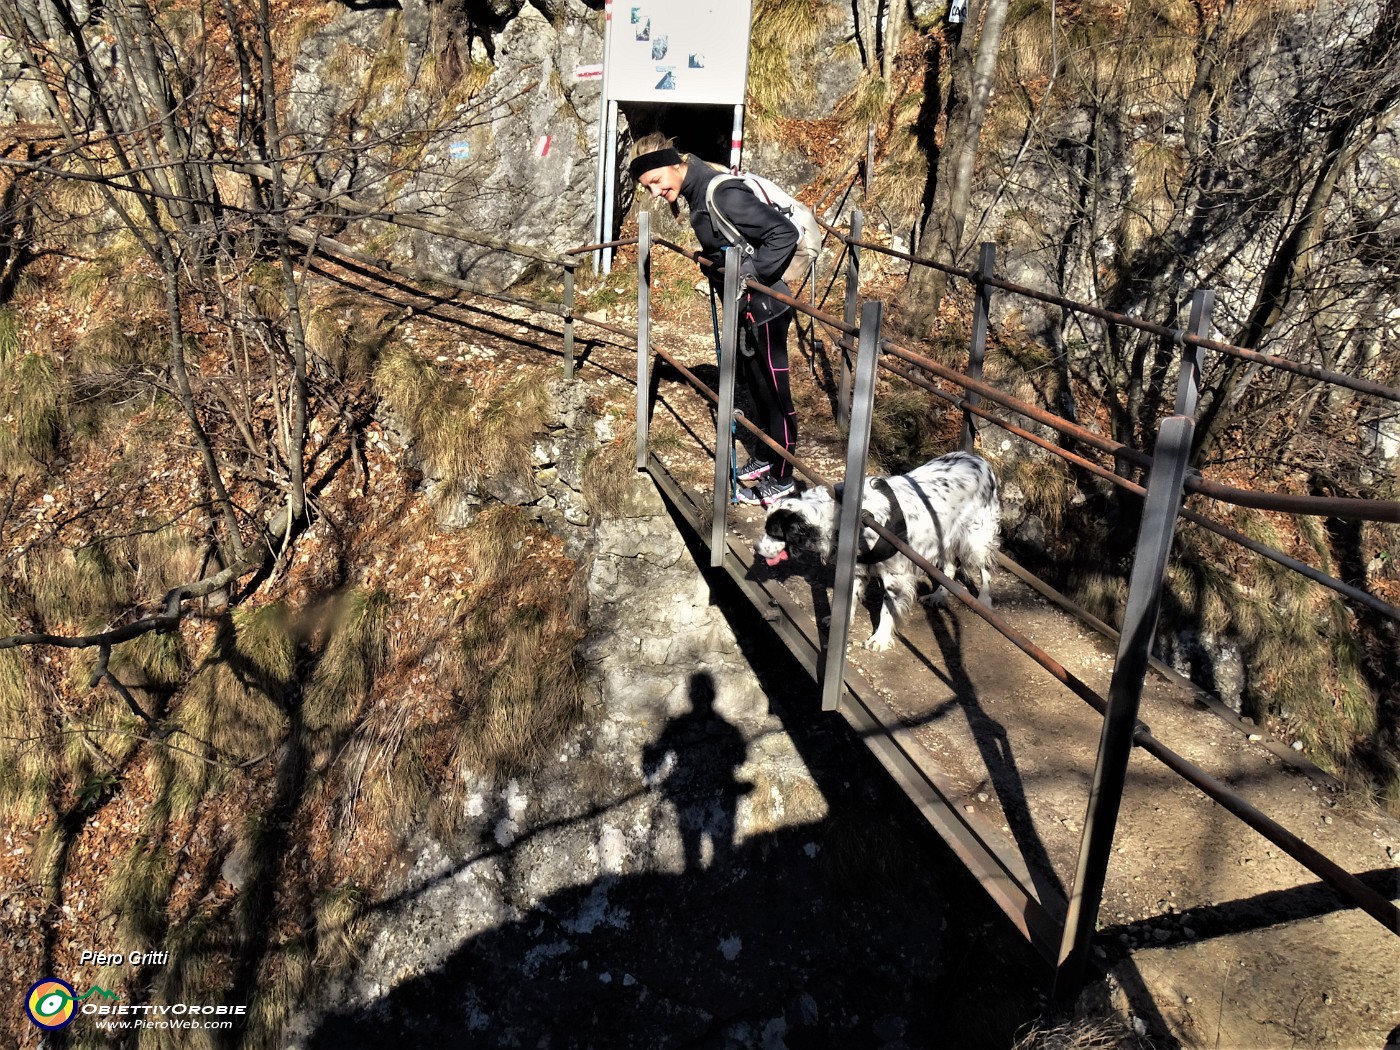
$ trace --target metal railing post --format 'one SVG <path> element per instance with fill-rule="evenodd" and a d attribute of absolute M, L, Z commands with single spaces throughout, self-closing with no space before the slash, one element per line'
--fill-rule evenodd
<path fill-rule="evenodd" d="M 727 265 L 724 270 L 723 303 L 720 356 L 719 402 L 716 419 L 715 460 L 710 550 L 712 567 L 722 566 L 724 557 L 727 508 L 731 492 L 735 387 L 739 314 L 739 269 L 737 265 Z"/>
<path fill-rule="evenodd" d="M 1141 519 L 1128 596 L 1082 835 L 1076 874 L 1060 946 L 1053 991 L 1056 1001 L 1070 1003 L 1080 992 L 1101 902 L 1134 736 L 1139 730 L 1138 713 L 1160 608 L 1163 579 L 1182 502 L 1184 480 L 1190 456 L 1194 419 L 1175 415 L 1164 420 L 1159 431 Z"/>
<path fill-rule="evenodd" d="M 567 382 L 573 379 L 575 370 L 575 339 L 574 324 L 575 284 L 577 260 L 571 257 L 564 261 L 563 319 L 564 323 L 564 378 Z"/>
<path fill-rule="evenodd" d="M 848 439 L 842 503 L 840 507 L 836 559 L 837 564 L 826 650 L 822 658 L 822 711 L 837 711 L 844 683 L 845 656 L 855 599 L 854 586 L 864 480 L 869 448 L 869 441 L 879 353 L 883 303 L 873 299 L 862 306 L 852 418 Z"/>
<path fill-rule="evenodd" d="M 1194 417 L 1198 406 L 1200 377 L 1204 359 L 1203 347 L 1187 343 L 1183 345 L 1181 358 L 1175 414 Z M 1208 338 L 1215 298 L 1214 289 L 1198 289 L 1194 292 L 1186 332 L 1200 338 Z"/>
<path fill-rule="evenodd" d="M 649 320 L 651 265 L 650 212 L 644 208 L 639 211 L 637 255 L 638 263 L 637 292 L 637 377 L 636 400 L 636 469 L 645 468 L 648 450 L 650 403 L 649 361 L 650 357 L 649 336 Z"/>
<path fill-rule="evenodd" d="M 976 380 L 982 380 L 990 309 L 991 287 L 984 279 L 993 277 L 995 268 L 995 244 L 991 242 L 982 242 L 976 276 L 976 291 L 969 361 L 967 375 Z M 975 446 L 977 430 L 976 418 L 970 409 L 965 408 L 960 447 L 964 452 L 971 452 Z M 969 391 L 966 396 L 967 405 L 974 407 L 980 405 L 980 396 Z"/>
<path fill-rule="evenodd" d="M 616 100 L 609 100 L 607 104 L 604 137 L 599 149 L 606 151 L 604 191 L 603 242 L 612 241 L 614 234 L 614 214 L 617 192 L 616 166 L 617 162 L 617 129 L 619 108 Z M 613 258 L 613 247 L 601 248 L 600 258 L 602 273 L 606 275 L 611 273 Z"/>
<path fill-rule="evenodd" d="M 840 355 L 840 363 L 837 398 L 837 422 L 840 429 L 847 429 L 850 423 L 850 405 L 852 393 L 852 380 L 849 349 L 844 345 L 847 338 L 843 336 L 837 344 Z M 856 323 L 859 288 L 859 249 L 853 244 L 847 243 L 846 281 L 843 318 L 847 326 L 854 327 Z M 863 218 L 860 209 L 851 209 L 849 241 L 859 240 L 862 232 Z"/>

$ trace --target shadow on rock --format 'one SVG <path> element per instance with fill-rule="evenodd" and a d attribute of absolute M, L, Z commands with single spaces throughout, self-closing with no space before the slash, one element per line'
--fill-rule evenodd
<path fill-rule="evenodd" d="M 438 969 L 408 978 L 373 1000 L 323 1019 L 306 1045 L 319 1050 L 395 1045 L 443 1046 L 660 1048 L 665 1047 L 952 1047 L 1007 1046 L 999 1021 L 1013 1023 L 1017 1010 L 1005 1001 L 971 1002 L 957 960 L 941 962 L 947 905 L 922 877 L 899 887 L 864 886 L 858 902 L 847 884 L 851 857 L 834 864 L 828 853 L 850 849 L 850 834 L 835 834 L 829 821 L 750 839 L 705 869 L 606 877 L 548 897 L 520 919 L 466 941 Z"/>

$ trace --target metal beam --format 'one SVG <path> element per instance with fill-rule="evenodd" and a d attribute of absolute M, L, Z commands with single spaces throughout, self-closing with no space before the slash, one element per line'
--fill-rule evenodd
<path fill-rule="evenodd" d="M 823 658 L 822 709 L 828 712 L 838 710 L 845 669 L 845 653 L 854 601 L 855 568 L 859 537 L 861 508 L 880 346 L 880 331 L 883 303 L 872 299 L 862 306 L 852 420 L 848 437 L 844 491 L 840 509 L 836 555 L 837 565 L 826 651 Z"/>
<path fill-rule="evenodd" d="M 1061 1004 L 1073 1001 L 1080 992 L 1098 916 L 1135 734 L 1139 731 L 1138 714 L 1161 602 L 1162 584 L 1183 496 L 1183 484 L 1189 461 L 1194 422 L 1189 416 L 1171 416 L 1162 422 L 1158 435 L 1130 580 L 1130 586 L 1082 835 L 1076 874 L 1055 974 L 1054 996 Z"/>
<path fill-rule="evenodd" d="M 712 566 L 717 567 L 722 564 L 728 504 L 731 496 L 735 387 L 739 318 L 739 268 L 737 263 L 724 267 L 723 304 L 721 328 L 719 402 L 716 418 L 715 454 L 710 548 Z"/>

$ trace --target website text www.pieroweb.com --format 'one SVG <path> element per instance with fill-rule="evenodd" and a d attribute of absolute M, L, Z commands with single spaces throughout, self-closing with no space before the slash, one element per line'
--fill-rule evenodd
<path fill-rule="evenodd" d="M 38 1028 L 49 1031 L 66 1028 L 77 1022 L 105 1031 L 122 1031 L 157 1029 L 180 1030 L 230 1030 L 247 1012 L 246 1005 L 177 1002 L 173 1003 L 142 1003 L 124 1002 L 119 994 L 98 984 L 89 985 L 83 992 L 63 979 L 50 976 L 40 979 L 31 986 L 25 1000 L 25 1010 L 30 1021 Z M 120 965 L 111 954 L 94 961 L 99 965 Z M 157 961 L 143 959 L 135 965 Z"/>

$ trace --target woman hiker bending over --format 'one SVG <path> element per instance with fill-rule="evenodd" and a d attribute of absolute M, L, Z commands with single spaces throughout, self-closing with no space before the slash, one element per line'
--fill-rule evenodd
<path fill-rule="evenodd" d="M 789 296 L 790 288 L 783 280 L 801 238 L 790 220 L 736 179 L 716 188 L 714 206 L 753 248 L 752 255 L 724 251 L 731 243 L 709 212 L 706 189 L 713 180 L 726 177 L 728 173 L 694 157 L 680 154 L 665 135 L 653 133 L 636 142 L 628 172 L 655 198 L 663 198 L 674 207 L 682 197 L 688 206 L 690 224 L 705 256 L 721 267 L 727 254 L 740 257 L 740 273 Z M 746 343 L 739 358 L 740 369 L 757 412 L 755 422 L 774 443 L 794 455 L 797 441 L 796 417 L 790 389 L 787 338 L 792 316 L 791 307 L 757 291 L 745 295 L 741 314 Z M 737 472 L 744 484 L 757 483 L 753 488 L 738 488 L 739 501 L 768 506 L 794 490 L 791 464 L 764 447 Z M 712 277 L 712 283 L 721 288 L 723 282 Z"/>

